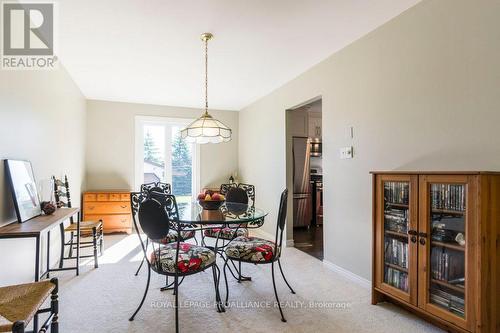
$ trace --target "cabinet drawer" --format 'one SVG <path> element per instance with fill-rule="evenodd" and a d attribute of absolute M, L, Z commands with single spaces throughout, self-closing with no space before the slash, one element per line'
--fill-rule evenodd
<path fill-rule="evenodd" d="M 106 193 L 98 193 L 97 196 L 97 201 L 108 201 L 109 195 Z"/>
<path fill-rule="evenodd" d="M 121 199 L 121 198 L 120 194 L 116 193 L 110 193 L 109 196 L 109 201 L 120 201 Z"/>
<path fill-rule="evenodd" d="M 84 194 L 84 202 L 91 201 L 96 201 L 96 197 L 97 197 L 95 193 L 88 193 Z"/>
<path fill-rule="evenodd" d="M 121 201 L 130 201 L 130 193 L 123 193 L 121 194 L 120 195 Z"/>
<path fill-rule="evenodd" d="M 86 215 L 86 220 L 93 221 L 103 220 L 103 227 L 105 230 L 114 229 L 122 229 L 131 227 L 131 219 L 130 215 Z"/>
<path fill-rule="evenodd" d="M 130 214 L 130 202 L 92 202 L 90 203 L 84 203 L 84 211 L 85 215 L 98 214 Z"/>

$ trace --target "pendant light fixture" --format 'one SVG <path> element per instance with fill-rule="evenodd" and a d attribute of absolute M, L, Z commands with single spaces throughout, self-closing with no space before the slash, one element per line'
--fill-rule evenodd
<path fill-rule="evenodd" d="M 208 41 L 214 37 L 211 33 L 204 33 L 201 35 L 201 39 L 205 44 L 205 111 L 203 115 L 194 121 L 181 131 L 181 137 L 187 141 L 193 143 L 201 144 L 210 143 L 218 143 L 231 141 L 232 130 L 218 120 L 212 117 L 208 112 Z"/>

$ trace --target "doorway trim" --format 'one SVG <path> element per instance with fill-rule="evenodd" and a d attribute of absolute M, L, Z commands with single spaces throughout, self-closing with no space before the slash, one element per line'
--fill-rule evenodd
<path fill-rule="evenodd" d="M 286 161 L 285 159 L 286 179 L 286 187 L 292 191 L 292 195 L 288 195 L 287 212 L 288 219 L 286 234 L 286 243 L 287 247 L 293 247 L 294 243 L 293 220 L 294 220 L 293 205 L 293 160 L 292 147 L 293 137 L 291 132 L 290 119 L 290 112 L 312 103 L 323 99 L 322 95 L 318 95 L 316 96 L 289 108 L 285 109 L 285 141 L 286 145 L 285 149 Z M 326 247 L 326 236 L 323 227 L 323 248 L 324 254 Z M 323 128 L 323 104 L 322 102 L 321 119 Z"/>

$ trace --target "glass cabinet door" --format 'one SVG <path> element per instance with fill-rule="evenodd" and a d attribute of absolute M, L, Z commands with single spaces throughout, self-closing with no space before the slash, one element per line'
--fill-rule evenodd
<path fill-rule="evenodd" d="M 420 260 L 419 267 L 423 278 L 419 289 L 423 289 L 419 301 L 426 310 L 445 319 L 465 328 L 467 323 L 467 286 L 472 282 L 468 281 L 471 275 L 467 273 L 467 254 L 472 254 L 468 241 L 471 219 L 471 215 L 468 207 L 471 202 L 468 194 L 470 188 L 467 176 L 426 176 L 421 184 L 425 198 L 421 198 L 421 222 L 419 233 L 419 254 Z"/>
<path fill-rule="evenodd" d="M 466 220 L 466 184 L 431 184 L 430 191 L 430 227 L 431 233 L 430 256 L 430 302 L 464 319 L 465 313 L 465 258 L 466 232 L 465 226 Z"/>
<path fill-rule="evenodd" d="M 417 211 L 416 200 L 417 181 L 411 176 L 402 176 L 392 175 L 390 176 L 382 176 L 378 183 L 379 189 L 378 202 L 377 245 L 379 254 L 377 285 L 381 289 L 408 302 L 416 304 L 417 286 L 412 284 L 417 271 L 416 224 L 415 212 Z"/>
<path fill-rule="evenodd" d="M 384 283 L 401 290 L 407 293 L 409 289 L 408 282 L 408 273 L 409 241 L 408 237 L 409 225 L 409 190 L 410 186 L 409 182 L 399 182 L 389 181 L 384 183 Z"/>

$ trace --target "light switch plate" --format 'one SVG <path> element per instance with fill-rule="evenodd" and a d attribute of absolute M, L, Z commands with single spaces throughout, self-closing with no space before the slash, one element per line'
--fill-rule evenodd
<path fill-rule="evenodd" d="M 346 129 L 346 139 L 350 139 L 349 140 L 354 138 L 354 130 L 353 126 L 348 126 Z"/>
<path fill-rule="evenodd" d="M 353 157 L 353 147 L 351 146 L 347 147 L 340 148 L 340 159 L 352 159 Z"/>

